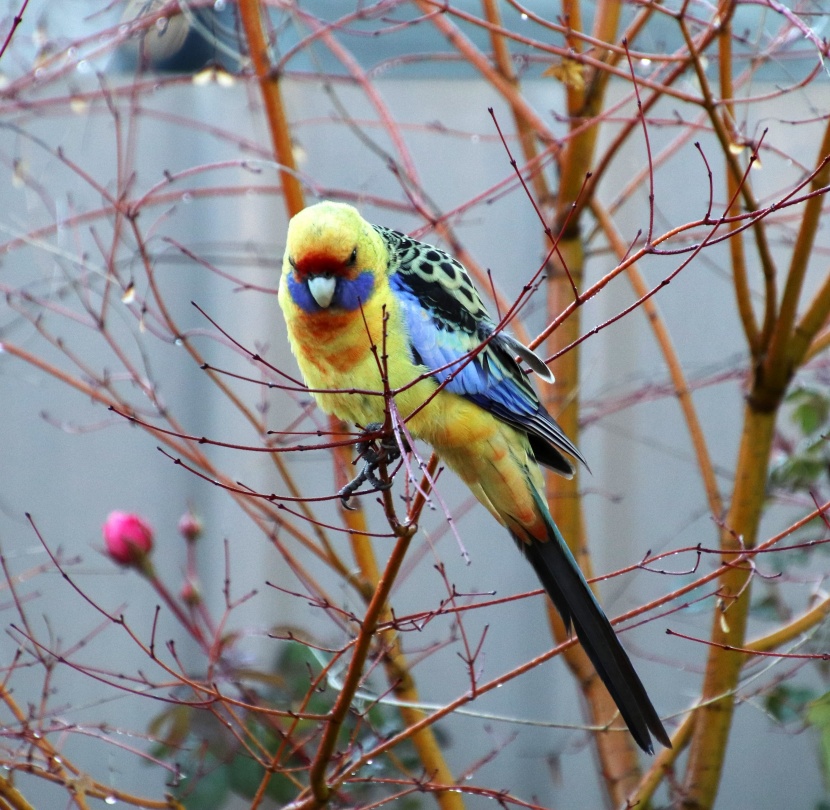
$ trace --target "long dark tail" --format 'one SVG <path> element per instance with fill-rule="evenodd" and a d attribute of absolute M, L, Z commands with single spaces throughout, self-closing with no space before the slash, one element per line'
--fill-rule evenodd
<path fill-rule="evenodd" d="M 670 748 L 671 743 L 660 719 L 650 700 L 642 683 L 602 609 L 593 594 L 541 497 L 534 491 L 534 499 L 548 527 L 548 542 L 528 542 L 514 534 L 514 539 L 533 567 L 541 583 L 553 602 L 567 627 L 573 627 L 586 653 L 617 706 L 635 741 L 646 753 L 653 754 L 653 746 L 650 732 L 663 745 Z"/>

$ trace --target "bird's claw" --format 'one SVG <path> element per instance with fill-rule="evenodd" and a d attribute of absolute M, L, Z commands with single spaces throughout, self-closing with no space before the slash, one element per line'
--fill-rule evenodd
<path fill-rule="evenodd" d="M 393 482 L 380 480 L 375 473 L 380 465 L 392 463 L 400 457 L 400 450 L 394 437 L 384 436 L 378 442 L 375 438 L 369 439 L 363 439 L 358 442 L 359 458 L 363 458 L 363 464 L 357 476 L 343 487 L 338 493 L 344 508 L 350 510 L 355 509 L 348 504 L 351 497 L 364 483 L 370 484 L 375 490 L 385 491 L 391 488 Z M 375 434 L 384 426 L 378 422 L 366 426 L 363 435 Z"/>

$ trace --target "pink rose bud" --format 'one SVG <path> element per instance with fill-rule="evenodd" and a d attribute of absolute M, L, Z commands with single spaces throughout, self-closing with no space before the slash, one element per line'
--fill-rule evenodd
<path fill-rule="evenodd" d="M 153 530 L 146 521 L 137 515 L 113 510 L 108 517 L 103 527 L 103 535 L 107 551 L 110 557 L 118 563 L 125 566 L 135 566 L 141 564 L 152 549 L 153 543 Z"/>
<path fill-rule="evenodd" d="M 200 519 L 189 509 L 181 518 L 178 524 L 178 531 L 186 541 L 193 542 L 199 538 L 203 529 L 203 525 Z"/>

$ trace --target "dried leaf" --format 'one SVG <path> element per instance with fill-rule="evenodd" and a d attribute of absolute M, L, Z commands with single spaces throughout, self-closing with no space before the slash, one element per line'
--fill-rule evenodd
<path fill-rule="evenodd" d="M 577 60 L 565 57 L 560 62 L 553 64 L 544 70 L 542 74 L 543 77 L 551 77 L 556 79 L 566 86 L 576 90 L 582 90 L 585 86 L 585 66 Z"/>

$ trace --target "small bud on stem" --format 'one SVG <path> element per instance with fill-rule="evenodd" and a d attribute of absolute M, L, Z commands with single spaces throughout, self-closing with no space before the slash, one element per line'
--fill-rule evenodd
<path fill-rule="evenodd" d="M 192 510 L 188 509 L 181 517 L 178 524 L 178 531 L 185 540 L 189 542 L 194 542 L 200 537 L 203 530 L 203 526 L 202 522 Z"/>

